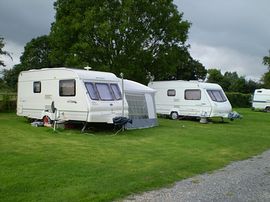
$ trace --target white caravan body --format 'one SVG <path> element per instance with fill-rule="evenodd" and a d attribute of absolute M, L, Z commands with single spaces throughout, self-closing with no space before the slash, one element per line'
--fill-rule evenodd
<path fill-rule="evenodd" d="M 252 103 L 252 107 L 256 109 L 261 109 L 265 110 L 270 111 L 270 89 L 256 89 L 254 93 Z"/>
<path fill-rule="evenodd" d="M 44 69 L 24 71 L 20 73 L 18 80 L 17 115 L 35 119 L 44 119 L 45 116 L 52 120 L 59 119 L 57 120 L 72 121 L 96 122 L 113 123 L 113 118 L 119 116 L 128 116 L 128 105 L 125 98 L 124 101 L 125 110 L 122 110 L 122 99 L 121 80 L 111 73 L 106 72 L 90 71 L 76 69 L 62 68 L 48 68 Z M 57 116 L 52 110 L 52 104 L 57 110 Z"/>
<path fill-rule="evenodd" d="M 148 86 L 156 90 L 156 97 L 155 97 L 157 113 L 171 116 L 174 120 L 180 116 L 205 117 L 218 117 L 227 118 L 232 109 L 232 107 L 223 90 L 218 84 L 211 83 L 207 83 L 195 81 L 190 81 L 174 80 L 172 81 L 156 81 L 150 82 Z"/>

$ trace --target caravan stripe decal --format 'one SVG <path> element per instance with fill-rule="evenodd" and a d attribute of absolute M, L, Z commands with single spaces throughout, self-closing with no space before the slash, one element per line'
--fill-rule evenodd
<path fill-rule="evenodd" d="M 266 101 L 261 101 L 253 100 L 253 102 L 262 103 L 270 103 Z"/>

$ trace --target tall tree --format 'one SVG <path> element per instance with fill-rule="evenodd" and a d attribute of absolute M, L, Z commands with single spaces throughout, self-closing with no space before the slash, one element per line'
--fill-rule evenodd
<path fill-rule="evenodd" d="M 182 67 L 179 60 L 184 55 L 186 55 L 187 47 L 185 43 L 187 39 L 190 23 L 182 19 L 183 14 L 178 11 L 172 0 L 102 0 L 98 1 L 90 0 L 57 0 L 54 5 L 56 12 L 56 20 L 51 29 L 50 38 L 54 46 L 50 54 L 50 58 L 54 65 L 58 66 L 60 65 L 80 67 L 88 65 L 97 70 L 111 71 L 117 74 L 123 72 L 127 78 L 131 78 L 141 82 L 146 82 L 146 73 L 151 72 L 158 79 L 164 79 L 164 75 L 178 75 L 176 71 Z M 191 74 L 191 77 L 197 77 L 196 68 L 190 69 L 191 65 L 182 70 L 185 71 L 196 72 Z M 197 67 L 199 72 L 201 70 L 200 64 L 193 61 Z"/>
<path fill-rule="evenodd" d="M 24 70 L 30 69 L 34 69 L 47 68 L 52 67 L 49 57 L 49 54 L 51 50 L 50 41 L 48 36 L 44 35 L 33 39 L 29 42 L 28 42 L 24 48 L 24 52 L 20 58 L 21 64 L 24 68 Z"/>
<path fill-rule="evenodd" d="M 7 70 L 7 69 L 3 71 L 3 78 L 8 87 L 16 91 L 18 76 L 21 71 L 32 69 L 48 68 L 52 67 L 49 57 L 49 53 L 51 50 L 50 41 L 48 36 L 44 35 L 33 39 L 25 45 L 23 54 L 20 58 L 20 64 L 16 65 L 11 69 Z"/>
<path fill-rule="evenodd" d="M 17 87 L 18 76 L 21 71 L 25 70 L 25 67 L 22 66 L 22 64 L 18 64 L 16 65 L 11 69 L 7 69 L 3 70 L 3 79 L 5 82 L 5 83 L 8 87 L 9 88 L 14 91 L 16 91 Z"/>
<path fill-rule="evenodd" d="M 237 73 L 238 72 L 225 72 L 223 77 L 222 84 L 223 88 L 224 86 L 224 90 L 231 92 L 243 92 L 245 87 L 245 78 L 243 77 L 239 77 Z"/>
<path fill-rule="evenodd" d="M 208 73 L 207 78 L 207 82 L 212 83 L 216 83 L 221 84 L 223 79 L 223 76 L 220 70 L 216 69 L 208 69 L 207 72 Z"/>
<path fill-rule="evenodd" d="M 268 66 L 268 72 L 267 72 L 262 76 L 261 80 L 263 83 L 263 87 L 266 88 L 270 88 L 270 49 L 269 51 L 269 56 L 264 56 L 263 59 L 262 63 L 267 66 Z"/>
<path fill-rule="evenodd" d="M 266 88 L 270 89 L 270 71 L 267 72 L 263 75 L 261 81 L 262 79 L 263 85 L 263 87 Z"/>
<path fill-rule="evenodd" d="M 270 49 L 269 51 L 269 56 L 264 56 L 263 59 L 263 63 L 264 65 L 268 66 L 268 70 L 270 71 Z"/>
<path fill-rule="evenodd" d="M 260 81 L 259 83 L 254 81 L 250 79 L 247 81 L 246 80 L 246 85 L 244 93 L 253 93 L 255 90 L 256 89 L 262 88 L 262 84 Z"/>
<path fill-rule="evenodd" d="M 224 91 L 231 92 L 251 93 L 253 93 L 255 89 L 260 88 L 261 88 L 261 83 L 258 83 L 252 80 L 246 80 L 245 77 L 241 76 L 238 75 L 237 72 L 225 72 L 224 75 L 222 74 L 220 70 L 214 69 L 209 69 L 208 72 L 207 82 L 213 83 L 217 83 L 218 84 L 222 87 Z"/>
<path fill-rule="evenodd" d="M 206 77 L 207 71 L 203 65 L 198 61 L 193 59 L 187 51 L 186 50 L 186 54 L 182 54 L 180 55 L 178 64 L 176 70 L 176 79 L 187 80 L 199 80 L 197 79 L 204 80 Z"/>
<path fill-rule="evenodd" d="M 9 56 L 12 60 L 12 58 L 9 52 L 8 52 L 4 50 L 3 49 L 5 45 L 4 40 L 4 38 L 2 37 L 0 37 L 0 56 L 4 55 Z M 0 57 L 0 68 L 1 66 L 5 67 L 6 65 L 5 66 L 4 62 Z"/>

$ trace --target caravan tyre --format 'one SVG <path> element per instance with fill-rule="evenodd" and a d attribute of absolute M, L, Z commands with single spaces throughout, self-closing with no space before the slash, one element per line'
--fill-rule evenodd
<path fill-rule="evenodd" d="M 171 112 L 171 116 L 170 114 L 171 119 L 175 120 L 178 119 L 178 113 L 176 112 Z"/>
<path fill-rule="evenodd" d="M 270 107 L 268 105 L 265 109 L 266 112 L 270 112 Z"/>

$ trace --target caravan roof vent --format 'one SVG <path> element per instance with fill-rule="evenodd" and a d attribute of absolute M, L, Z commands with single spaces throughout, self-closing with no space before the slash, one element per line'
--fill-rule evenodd
<path fill-rule="evenodd" d="M 91 67 L 87 66 L 83 68 L 88 71 L 92 69 Z"/>

